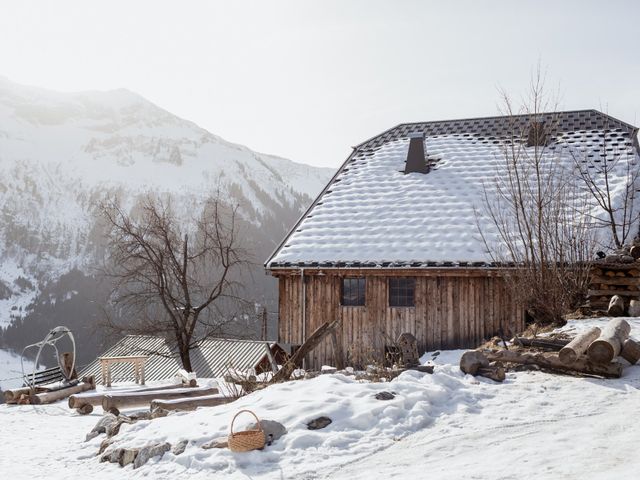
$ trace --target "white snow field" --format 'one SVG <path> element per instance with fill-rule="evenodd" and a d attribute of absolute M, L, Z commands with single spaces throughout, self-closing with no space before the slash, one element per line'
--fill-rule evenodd
<path fill-rule="evenodd" d="M 127 478 L 340 479 L 390 478 L 401 474 L 404 478 L 472 479 L 637 479 L 640 462 L 637 452 L 640 434 L 633 421 L 640 413 L 640 366 L 627 366 L 622 379 L 608 380 L 569 377 L 538 372 L 509 373 L 503 384 L 461 374 L 457 364 L 462 351 L 445 351 L 435 358 L 436 369 L 433 375 L 407 371 L 390 383 L 362 383 L 338 373 L 269 387 L 230 404 L 123 426 L 113 445 L 139 447 L 155 442 L 189 440 L 186 451 L 177 457 L 170 452 L 138 469 L 99 462 L 96 454 L 104 435 L 84 443 L 84 438 L 101 416 L 100 407 L 92 415 L 81 417 L 69 410 L 64 402 L 45 407 L 0 405 L 0 470 L 3 478 L 58 479 L 74 478 L 115 479 Z M 213 438 L 227 435 L 232 416 L 242 408 L 251 408 L 260 418 L 280 421 L 289 432 L 263 451 L 233 453 L 228 450 L 205 450 L 200 447 Z M 322 430 L 308 431 L 305 423 L 321 415 L 332 418 L 334 422 Z M 607 319 L 572 321 L 565 329 L 606 323 Z M 388 402 L 374 399 L 375 393 L 385 390 L 398 394 Z M 640 319 L 628 319 L 633 326 L 632 335 L 640 338 Z M 432 354 L 425 354 L 423 361 L 431 360 Z M 239 426 L 251 421 L 248 415 Z"/>
<path fill-rule="evenodd" d="M 21 386 L 23 382 L 21 359 L 20 355 L 4 349 L 0 349 L 0 388 L 5 390 L 13 388 L 17 388 Z M 25 372 L 32 372 L 34 367 L 34 361 L 27 359 L 24 362 Z"/>

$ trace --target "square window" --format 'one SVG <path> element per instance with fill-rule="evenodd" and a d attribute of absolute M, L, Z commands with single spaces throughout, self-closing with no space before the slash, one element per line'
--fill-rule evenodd
<path fill-rule="evenodd" d="M 341 301 L 341 305 L 346 306 L 365 306 L 365 298 L 366 278 L 342 278 Z"/>
<path fill-rule="evenodd" d="M 389 278 L 389 306 L 394 307 L 411 307 L 415 306 L 415 278 L 405 277 Z"/>

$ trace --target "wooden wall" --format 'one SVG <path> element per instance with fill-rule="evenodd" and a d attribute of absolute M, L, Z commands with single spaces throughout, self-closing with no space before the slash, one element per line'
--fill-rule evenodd
<path fill-rule="evenodd" d="M 416 336 L 420 353 L 431 350 L 474 347 L 496 334 L 501 325 L 505 331 L 520 332 L 524 327 L 524 314 L 511 298 L 504 280 L 497 271 L 478 269 L 463 270 L 459 269 L 375 271 L 341 269 L 337 271 L 323 271 L 323 275 L 305 269 L 306 337 L 323 323 L 338 318 L 342 320 L 338 338 L 349 364 L 362 364 L 381 359 L 385 344 L 391 344 L 402 332 L 409 332 Z M 303 292 L 300 271 L 274 272 L 279 278 L 279 341 L 298 345 L 304 341 L 302 318 Z M 410 276 L 416 278 L 415 307 L 388 307 L 388 280 L 389 276 Z M 344 277 L 366 276 L 366 306 L 340 306 L 340 281 Z M 324 364 L 335 365 L 332 342 L 328 338 L 307 359 L 307 368 L 318 368 Z"/>

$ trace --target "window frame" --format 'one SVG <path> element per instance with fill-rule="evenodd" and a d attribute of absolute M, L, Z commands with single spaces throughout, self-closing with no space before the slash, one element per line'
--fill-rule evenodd
<path fill-rule="evenodd" d="M 387 282 L 388 286 L 388 306 L 391 308 L 415 308 L 416 277 L 389 277 Z M 399 284 L 402 282 L 406 282 L 403 284 Z M 392 284 L 396 282 L 396 286 Z"/>
<path fill-rule="evenodd" d="M 343 307 L 362 307 L 366 306 L 366 277 L 342 277 L 340 287 L 340 305 Z M 355 303 L 345 303 L 345 282 L 349 281 L 350 283 L 355 281 L 356 283 L 355 287 L 356 291 L 356 299 Z M 353 289 L 353 286 L 348 287 Z M 362 303 L 359 303 L 361 298 Z"/>

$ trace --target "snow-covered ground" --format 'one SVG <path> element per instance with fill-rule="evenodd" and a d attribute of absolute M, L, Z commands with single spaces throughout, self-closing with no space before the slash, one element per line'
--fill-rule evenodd
<path fill-rule="evenodd" d="M 13 352 L 2 349 L 0 349 L 0 389 L 5 390 L 20 387 L 23 382 L 21 362 L 21 357 Z M 24 364 L 25 372 L 33 372 L 33 362 L 27 359 Z"/>
<path fill-rule="evenodd" d="M 0 454 L 0 470 L 10 478 L 77 478 L 85 475 L 101 479 L 132 478 L 207 478 L 298 479 L 391 477 L 401 474 L 415 478 L 552 479 L 637 478 L 640 463 L 636 451 L 640 435 L 632 420 L 640 413 L 640 366 L 627 367 L 621 380 L 601 380 L 528 372 L 509 373 L 503 384 L 461 374 L 457 365 L 461 351 L 447 351 L 434 358 L 437 368 L 433 375 L 407 371 L 390 383 L 363 383 L 339 374 L 273 386 L 231 404 L 123 426 L 117 438 L 116 446 L 136 446 L 165 441 L 174 444 L 184 439 L 191 441 L 180 457 L 169 453 L 137 470 L 99 462 L 95 455 L 104 435 L 85 443 L 84 437 L 100 417 L 99 409 L 92 415 L 80 418 L 63 403 L 42 407 L 0 405 L 0 444 L 13 446 Z M 288 433 L 265 450 L 239 454 L 224 450 L 205 450 L 200 447 L 209 440 L 226 435 L 233 414 L 243 408 L 253 409 L 261 418 L 279 421 L 287 427 Z M 334 422 L 323 430 L 308 431 L 305 423 L 321 415 L 332 418 Z M 373 395 L 384 390 L 395 392 L 396 398 L 386 401 L 376 400 Z M 582 328 L 605 320 L 572 321 L 567 328 Z M 629 319 L 633 326 L 632 336 L 640 337 L 640 319 Z"/>

